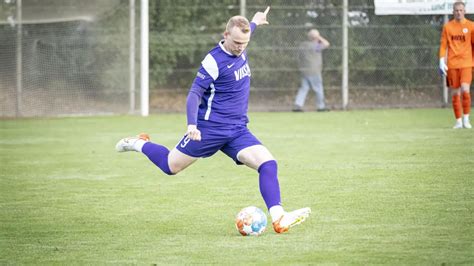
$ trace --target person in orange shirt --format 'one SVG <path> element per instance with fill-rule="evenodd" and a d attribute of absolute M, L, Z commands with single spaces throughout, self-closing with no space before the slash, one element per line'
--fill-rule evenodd
<path fill-rule="evenodd" d="M 439 66 L 440 70 L 447 78 L 447 85 L 451 90 L 452 104 L 456 122 L 453 128 L 472 128 L 469 117 L 471 103 L 470 90 L 470 85 L 472 81 L 472 70 L 473 64 L 472 45 L 474 41 L 474 23 L 465 18 L 465 4 L 462 2 L 455 2 L 453 5 L 453 12 L 454 18 L 444 25 L 442 33 L 439 54 Z"/>

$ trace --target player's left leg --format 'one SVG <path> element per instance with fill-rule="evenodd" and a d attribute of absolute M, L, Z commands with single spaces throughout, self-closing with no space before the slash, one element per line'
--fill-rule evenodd
<path fill-rule="evenodd" d="M 469 117 L 470 113 L 471 105 L 470 88 L 469 84 L 462 83 L 461 88 L 462 99 L 463 115 L 463 127 L 468 129 L 472 128 Z"/>
<path fill-rule="evenodd" d="M 290 212 L 285 212 L 281 204 L 280 188 L 278 178 L 278 168 L 277 163 L 270 151 L 243 125 L 233 137 L 232 140 L 225 144 L 221 149 L 224 153 L 236 161 L 237 164 L 244 164 L 249 167 L 258 171 L 259 175 L 259 186 L 261 194 L 272 218 L 274 230 L 278 233 L 282 233 L 288 231 L 290 227 L 297 225 L 304 221 L 309 215 L 311 211 L 310 208 L 304 208 Z"/>
<path fill-rule="evenodd" d="M 465 68 L 461 69 L 461 76 L 460 80 L 461 84 L 462 104 L 463 114 L 463 127 L 469 129 L 473 128 L 472 127 L 469 120 L 470 109 L 471 107 L 470 86 L 470 85 L 472 81 L 472 68 Z"/>
<path fill-rule="evenodd" d="M 241 150 L 238 154 L 238 160 L 249 167 L 257 170 L 259 174 L 259 179 L 260 191 L 269 211 L 271 217 L 274 230 L 278 233 L 282 233 L 287 232 L 290 228 L 303 222 L 308 217 L 311 212 L 311 208 L 303 208 L 290 212 L 286 212 L 281 205 L 281 199 L 278 178 L 278 168 L 277 163 L 266 147 L 262 145 L 254 145 Z"/>

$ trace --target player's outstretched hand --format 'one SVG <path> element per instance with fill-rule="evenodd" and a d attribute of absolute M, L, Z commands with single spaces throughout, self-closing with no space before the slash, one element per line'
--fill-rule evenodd
<path fill-rule="evenodd" d="M 252 23 L 253 21 L 257 26 L 262 25 L 269 24 L 269 22 L 267 20 L 267 15 L 270 9 L 270 6 L 268 6 L 264 12 L 257 12 L 252 19 Z"/>
<path fill-rule="evenodd" d="M 188 133 L 186 133 L 189 139 L 196 141 L 200 141 L 201 139 L 201 133 L 199 129 L 198 130 L 196 125 L 188 125 L 187 132 Z"/>

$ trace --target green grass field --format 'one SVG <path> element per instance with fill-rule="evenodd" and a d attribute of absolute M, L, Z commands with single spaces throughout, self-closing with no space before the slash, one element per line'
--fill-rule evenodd
<path fill-rule="evenodd" d="M 129 116 L 37 119 L 0 120 L 0 221 L 0 264 L 216 264 L 223 265 L 246 264 L 352 264 L 431 265 L 474 264 L 474 130 L 452 130 L 453 118 L 450 109 L 415 109 L 313 113 L 251 113 L 249 127 L 272 152 L 279 162 L 279 176 L 284 206 L 289 210 L 307 206 L 312 208 L 313 214 L 306 222 L 286 234 L 276 235 L 271 227 L 260 237 L 241 237 L 234 226 L 234 217 L 241 208 L 252 204 L 264 209 L 264 203 L 259 194 L 257 174 L 251 169 L 236 165 L 221 153 L 198 162 L 176 176 L 165 176 L 140 153 L 116 153 L 113 146 L 122 137 L 144 131 L 150 133 L 152 139 L 169 147 L 175 145 L 185 130 L 185 116 L 181 114 L 154 115 L 147 118 Z"/>

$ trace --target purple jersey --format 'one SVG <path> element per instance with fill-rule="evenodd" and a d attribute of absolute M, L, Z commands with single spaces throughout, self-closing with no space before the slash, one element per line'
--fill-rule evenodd
<path fill-rule="evenodd" d="M 191 90 L 202 96 L 197 115 L 198 124 L 202 124 L 208 121 L 224 124 L 244 125 L 248 123 L 247 111 L 248 109 L 248 101 L 250 90 L 250 79 L 251 73 L 249 65 L 247 61 L 247 55 L 245 50 L 240 56 L 236 56 L 226 51 L 223 45 L 223 41 L 220 41 L 217 46 L 208 53 L 201 63 L 201 66 L 193 83 Z M 251 22 L 251 31 L 255 29 L 256 25 Z"/>

